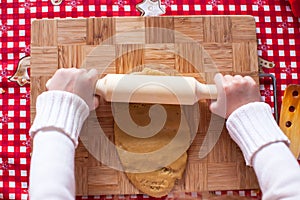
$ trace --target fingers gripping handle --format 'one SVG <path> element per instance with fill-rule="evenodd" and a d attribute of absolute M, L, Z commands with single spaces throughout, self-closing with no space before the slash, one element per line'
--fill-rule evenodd
<path fill-rule="evenodd" d="M 96 88 L 96 94 L 102 96 L 106 101 L 115 102 L 147 103 L 192 105 L 200 99 L 216 99 L 217 95 L 217 90 L 215 85 L 208 85 L 200 83 L 193 77 L 167 76 L 132 75 L 118 74 L 109 74 L 97 81 Z"/>

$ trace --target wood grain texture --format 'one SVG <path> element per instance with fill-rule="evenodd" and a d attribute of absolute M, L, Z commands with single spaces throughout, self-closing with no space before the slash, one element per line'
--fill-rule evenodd
<path fill-rule="evenodd" d="M 41 21 L 36 21 L 32 24 L 31 29 L 32 36 L 31 37 L 31 45 L 36 47 L 51 46 L 56 46 L 57 44 L 57 21 L 55 20 L 39 20 Z"/>
<path fill-rule="evenodd" d="M 300 105 L 300 85 L 296 85 L 292 84 L 287 87 L 284 93 L 284 96 L 282 102 L 280 117 L 280 121 L 279 123 L 280 127 L 289 139 L 291 143 L 289 147 L 293 154 L 297 160 L 300 155 L 300 136 L 299 134 L 300 126 L 299 122 L 300 118 L 300 111 L 299 113 Z"/>
<path fill-rule="evenodd" d="M 85 19 L 70 19 L 68 20 L 57 20 L 57 37 L 58 45 L 71 44 L 71 45 L 82 44 L 86 44 L 87 38 L 87 20 Z"/>
<path fill-rule="evenodd" d="M 115 36 L 114 38 L 116 31 L 115 25 L 116 21 L 115 18 L 91 18 L 87 20 L 87 44 L 90 45 L 97 45 L 101 44 L 106 45 L 104 44 L 110 45 L 115 43 Z"/>
<path fill-rule="evenodd" d="M 223 16 L 212 16 L 210 17 L 204 18 L 203 24 L 204 26 L 204 36 L 203 40 L 204 42 L 213 43 L 231 43 L 232 41 L 232 33 L 231 28 L 232 30 L 232 18 L 228 16 L 227 17 Z"/>
<path fill-rule="evenodd" d="M 174 74 L 186 76 L 192 76 L 205 83 L 212 83 L 215 73 L 251 75 L 258 83 L 258 65 L 255 22 L 252 16 L 179 16 L 175 17 L 127 17 L 51 20 L 37 20 L 32 23 L 31 54 L 31 122 L 34 118 L 36 97 L 45 90 L 45 84 L 58 68 L 96 68 L 99 73 L 99 78 L 108 73 L 129 73 L 141 70 L 145 67 L 151 67 Z M 199 101 L 199 107 L 200 115 L 198 131 L 188 151 L 188 163 L 184 177 L 174 186 L 174 191 L 196 191 L 219 190 L 254 189 L 258 188 L 256 178 L 252 169 L 245 166 L 242 154 L 238 147 L 230 138 L 222 120 L 211 114 L 208 107 L 209 101 Z M 113 143 L 114 139 L 114 117 L 111 104 L 101 99 L 100 105 L 88 123 L 83 126 L 79 145 L 76 151 L 75 166 L 77 195 L 123 194 L 136 194 L 140 192 L 128 181 L 123 172 L 111 168 L 99 159 L 118 160 L 117 156 L 114 151 L 110 151 L 108 143 L 103 140 L 96 140 L 100 137 L 96 127 L 101 127 L 107 140 Z M 202 151 L 209 151 L 208 156 L 198 157 Z M 92 147 L 96 153 L 91 154 L 87 149 Z M 214 124 L 221 123 L 220 130 Z"/>
<path fill-rule="evenodd" d="M 116 73 L 121 74 L 127 73 L 133 71 L 136 67 L 143 66 L 144 64 L 144 45 L 140 44 L 119 44 L 117 45 L 116 46 Z"/>
<path fill-rule="evenodd" d="M 145 23 L 143 18 L 137 17 L 132 17 L 128 18 L 120 17 L 121 18 L 116 18 L 116 27 L 115 25 L 116 33 L 116 44 L 145 44 Z"/>
<path fill-rule="evenodd" d="M 175 67 L 175 53 L 174 51 L 175 47 L 173 43 L 159 44 L 161 43 L 157 44 L 146 44 L 145 47 L 145 53 L 144 55 L 145 65 L 162 65 L 171 69 L 174 69 Z"/>
<path fill-rule="evenodd" d="M 192 43 L 188 42 L 189 43 L 181 43 L 175 44 L 175 70 L 179 71 L 182 73 L 193 73 L 202 72 L 204 71 L 203 54 L 203 47 L 200 46 L 196 43 Z"/>
<path fill-rule="evenodd" d="M 35 46 L 31 47 L 31 69 L 35 69 L 31 71 L 31 75 L 34 76 L 46 76 L 54 74 L 55 72 L 58 68 L 58 47 L 56 46 L 38 47 L 33 47 Z"/>
<path fill-rule="evenodd" d="M 204 26 L 203 22 L 204 18 L 198 17 L 188 17 L 190 18 L 184 17 L 176 17 L 175 19 L 174 17 L 175 43 L 188 43 L 196 41 L 197 42 L 201 42 L 203 41 L 204 33 Z"/>
<path fill-rule="evenodd" d="M 145 18 L 146 38 L 146 43 L 149 44 L 153 44 L 170 43 L 174 43 L 174 18 L 170 17 L 166 18 L 162 17 L 154 17 L 150 18 Z"/>
<path fill-rule="evenodd" d="M 63 46 L 58 46 L 58 68 L 62 68 L 66 67 L 71 68 L 81 68 L 85 59 L 86 55 L 85 51 L 84 46 L 80 45 L 61 45 Z"/>

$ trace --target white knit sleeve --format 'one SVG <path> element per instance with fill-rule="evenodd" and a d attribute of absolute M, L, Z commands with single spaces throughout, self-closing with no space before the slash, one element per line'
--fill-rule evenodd
<path fill-rule="evenodd" d="M 289 149 L 285 144 L 281 142 L 273 143 L 266 146 L 257 152 L 253 158 L 253 167 L 257 176 L 258 181 L 263 195 L 263 200 L 300 200 L 300 170 L 299 165 L 295 158 Z"/>
<path fill-rule="evenodd" d="M 33 149 L 31 159 L 30 167 L 29 190 L 29 196 L 30 200 L 75 200 L 75 187 L 74 164 L 75 147 L 72 141 L 69 137 L 56 130 L 40 130 L 35 136 L 33 142 Z"/>
<path fill-rule="evenodd" d="M 29 195 L 31 200 L 38 200 L 42 199 L 47 200 L 73 200 L 75 196 L 74 157 L 76 147 L 78 143 L 78 138 L 83 124 L 89 113 L 89 109 L 86 103 L 78 96 L 74 94 L 62 91 L 47 91 L 38 96 L 36 104 L 36 117 L 30 130 L 30 134 L 33 139 L 33 147 L 30 170 L 30 178 Z"/>
<path fill-rule="evenodd" d="M 279 142 L 283 142 L 287 145 L 289 144 L 289 140 L 284 134 L 278 126 L 272 114 L 270 106 L 268 104 L 261 102 L 254 102 L 245 105 L 239 108 L 232 113 L 229 117 L 226 123 L 226 126 L 232 139 L 236 142 L 242 151 L 247 165 L 252 166 L 252 160 L 255 153 L 265 146 L 269 144 Z"/>
<path fill-rule="evenodd" d="M 72 141 L 77 148 L 78 142 L 78 138 L 83 124 L 89 114 L 89 110 L 88 106 L 85 101 L 75 94 L 63 91 L 53 91 L 55 90 L 45 92 L 38 96 L 36 104 L 36 116 L 31 128 L 29 132 L 32 138 L 38 131 L 49 128 L 58 130 L 67 135 Z"/>

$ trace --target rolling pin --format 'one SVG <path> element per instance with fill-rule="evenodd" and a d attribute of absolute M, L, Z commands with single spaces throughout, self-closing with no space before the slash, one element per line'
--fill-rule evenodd
<path fill-rule="evenodd" d="M 215 85 L 203 84 L 197 81 L 194 77 L 174 76 L 164 76 L 144 75 L 122 74 L 107 74 L 106 76 L 98 80 L 96 84 L 96 94 L 102 96 L 106 101 L 111 102 L 146 103 L 161 104 L 192 105 L 202 99 L 217 99 L 217 90 Z"/>

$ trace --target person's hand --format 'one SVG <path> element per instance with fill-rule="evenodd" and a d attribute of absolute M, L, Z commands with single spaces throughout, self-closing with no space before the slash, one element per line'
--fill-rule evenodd
<path fill-rule="evenodd" d="M 256 83 L 250 76 L 243 77 L 239 75 L 232 76 L 228 75 L 223 76 L 223 75 L 219 73 L 215 75 L 214 80 L 216 84 L 218 95 L 216 102 L 211 103 L 210 108 L 211 112 L 227 119 L 233 111 L 242 106 L 252 102 L 256 102 L 261 101 L 261 98 L 258 85 Z"/>
<path fill-rule="evenodd" d="M 48 80 L 46 86 L 48 90 L 60 90 L 70 92 L 80 96 L 87 104 L 91 111 L 97 107 L 98 107 L 99 102 L 98 98 L 94 95 L 95 90 L 95 86 L 98 79 L 97 72 L 94 68 L 88 71 L 85 69 L 68 68 L 68 69 L 64 68 L 60 68 L 62 69 L 57 70 L 52 78 Z"/>

